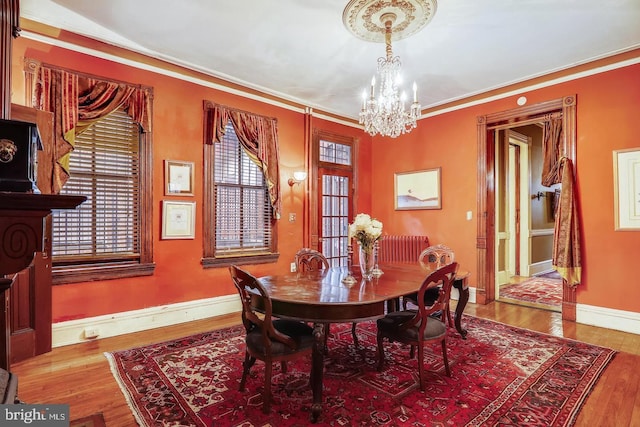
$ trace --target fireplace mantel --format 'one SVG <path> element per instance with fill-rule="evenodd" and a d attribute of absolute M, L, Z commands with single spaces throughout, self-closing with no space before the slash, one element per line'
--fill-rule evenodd
<path fill-rule="evenodd" d="M 11 287 L 13 280 L 4 276 L 15 274 L 29 266 L 37 252 L 41 252 L 44 247 L 44 221 L 53 209 L 73 209 L 86 200 L 86 196 L 70 196 L 43 194 L 8 192 L 0 192 L 0 298 L 1 302 L 0 307 L 0 368 L 9 370 L 9 340 L 8 297 L 5 291 Z"/>

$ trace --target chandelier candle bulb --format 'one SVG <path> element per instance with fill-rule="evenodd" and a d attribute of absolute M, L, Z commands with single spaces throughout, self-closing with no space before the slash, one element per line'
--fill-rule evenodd
<path fill-rule="evenodd" d="M 416 103 L 417 101 L 417 85 L 415 81 L 413 84 L 413 102 Z"/>

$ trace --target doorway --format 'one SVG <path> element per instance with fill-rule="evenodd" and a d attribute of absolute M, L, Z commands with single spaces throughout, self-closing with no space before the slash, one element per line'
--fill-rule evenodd
<path fill-rule="evenodd" d="M 552 266 L 553 244 L 555 222 L 552 207 L 552 189 L 541 185 L 543 157 L 542 142 L 544 124 L 539 122 L 522 126 L 495 130 L 496 150 L 496 198 L 495 214 L 496 234 L 496 272 L 495 299 L 514 304 L 536 307 L 553 311 L 560 311 L 562 300 L 562 281 L 550 275 L 554 271 Z"/>
<path fill-rule="evenodd" d="M 355 141 L 351 138 L 341 136 L 321 131 L 314 132 L 311 160 L 313 181 L 311 187 L 309 213 L 310 211 L 310 247 L 320 251 L 328 260 L 330 267 L 348 266 L 348 224 L 353 215 L 354 194 L 355 156 L 354 150 Z"/>
<path fill-rule="evenodd" d="M 560 148 L 561 152 L 575 163 L 576 131 L 576 96 L 572 95 L 563 98 L 478 117 L 477 133 L 479 158 L 478 171 L 477 210 L 478 214 L 477 253 L 478 279 L 476 297 L 478 303 L 485 304 L 496 299 L 496 267 L 497 225 L 495 221 L 496 215 L 496 185 L 498 166 L 495 155 L 497 140 L 496 130 L 514 128 L 546 121 L 553 116 L 561 117 L 563 125 L 563 137 Z M 562 310 L 562 319 L 575 321 L 575 289 L 568 287 L 563 281 Z"/>

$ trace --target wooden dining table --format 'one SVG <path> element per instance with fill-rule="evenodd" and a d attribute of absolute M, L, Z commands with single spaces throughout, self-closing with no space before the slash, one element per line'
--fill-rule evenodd
<path fill-rule="evenodd" d="M 333 323 L 359 322 L 383 317 L 386 312 L 397 309 L 401 297 L 417 291 L 424 280 L 430 272 L 418 264 L 388 264 L 379 266 L 384 274 L 368 281 L 362 279 L 356 266 L 352 275 L 356 280 L 354 284 L 347 284 L 342 281 L 350 272 L 346 267 L 328 269 L 320 271 L 294 273 L 258 277 L 271 299 L 273 315 L 278 317 L 314 323 L 314 345 L 312 355 L 311 383 L 313 396 L 311 421 L 316 423 L 322 411 L 323 370 L 324 362 L 326 325 Z M 462 313 L 468 300 L 469 292 L 466 280 L 468 273 L 458 272 L 454 286 L 460 290 L 460 298 L 456 307 L 455 324 L 459 333 L 465 338 L 466 332 L 461 326 Z M 257 294 L 252 303 L 259 310 L 262 303 L 260 298 Z"/>

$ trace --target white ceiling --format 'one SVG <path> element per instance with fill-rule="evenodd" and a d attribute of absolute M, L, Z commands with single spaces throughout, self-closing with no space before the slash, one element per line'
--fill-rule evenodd
<path fill-rule="evenodd" d="M 342 16 L 346 0 L 76 0 L 21 0 L 20 16 L 153 56 L 319 109 L 351 118 L 357 117 L 362 93 L 375 73 L 377 57 L 384 56 L 384 44 L 362 41 L 352 35 L 343 25 Z M 418 98 L 424 109 L 625 51 L 640 47 L 640 0 L 438 0 L 435 16 L 423 30 L 408 38 L 393 42 L 393 53 L 401 57 L 407 92 L 413 79 L 418 83 Z"/>

